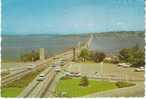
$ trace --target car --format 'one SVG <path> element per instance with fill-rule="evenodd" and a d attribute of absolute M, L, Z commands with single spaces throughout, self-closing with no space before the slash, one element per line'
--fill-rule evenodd
<path fill-rule="evenodd" d="M 82 74 L 78 72 L 74 72 L 74 76 L 76 77 L 80 77 L 81 75 Z"/>
<path fill-rule="evenodd" d="M 81 73 L 77 72 L 66 72 L 65 74 L 66 76 L 79 77 L 81 76 Z"/>
<path fill-rule="evenodd" d="M 33 64 L 29 64 L 31 65 L 27 66 L 27 69 L 32 69 L 36 67 L 37 66 Z"/>
<path fill-rule="evenodd" d="M 57 64 L 52 64 L 52 67 L 57 67 Z"/>
<path fill-rule="evenodd" d="M 40 74 L 37 80 L 38 81 L 43 81 L 45 78 L 45 74 Z"/>
<path fill-rule="evenodd" d="M 63 62 L 62 60 L 60 63 L 60 66 L 64 66 L 65 64 L 64 60 Z"/>
<path fill-rule="evenodd" d="M 138 67 L 140 68 L 136 68 L 135 71 L 138 72 L 144 72 L 145 71 L 144 67 Z"/>
<path fill-rule="evenodd" d="M 70 72 L 66 71 L 65 72 L 65 76 L 70 76 Z"/>
<path fill-rule="evenodd" d="M 144 69 L 143 65 L 142 67 L 141 65 L 140 69 Z"/>
<path fill-rule="evenodd" d="M 56 65 L 54 64 L 52 64 L 52 67 L 56 67 Z"/>
<path fill-rule="evenodd" d="M 60 61 L 67 61 L 65 60 L 67 59 L 64 58 L 60 59 Z"/>
<path fill-rule="evenodd" d="M 45 74 L 41 74 L 38 76 L 43 77 L 45 76 Z"/>
<path fill-rule="evenodd" d="M 60 67 L 56 67 L 55 70 L 56 72 L 60 72 L 61 70 L 61 68 Z"/>
<path fill-rule="evenodd" d="M 122 67 L 127 68 L 131 66 L 131 64 L 127 63 L 119 63 L 118 66 Z"/>

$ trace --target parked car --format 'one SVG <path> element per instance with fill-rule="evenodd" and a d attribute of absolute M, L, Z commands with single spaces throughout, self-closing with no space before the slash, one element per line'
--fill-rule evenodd
<path fill-rule="evenodd" d="M 135 71 L 138 72 L 144 72 L 145 71 L 144 67 L 139 67 L 141 68 L 136 68 Z"/>
<path fill-rule="evenodd" d="M 122 67 L 127 68 L 131 66 L 131 64 L 127 63 L 119 63 L 118 66 Z"/>
<path fill-rule="evenodd" d="M 65 72 L 65 76 L 70 76 L 70 72 L 66 71 Z"/>
<path fill-rule="evenodd" d="M 73 76 L 77 77 L 81 76 L 81 73 L 77 72 L 75 72 L 74 71 Z"/>
<path fill-rule="evenodd" d="M 79 77 L 81 76 L 81 73 L 77 72 L 66 72 L 65 74 L 66 76 Z"/>
<path fill-rule="evenodd" d="M 45 74 L 40 74 L 38 79 L 36 80 L 39 81 L 43 81 L 45 78 Z"/>

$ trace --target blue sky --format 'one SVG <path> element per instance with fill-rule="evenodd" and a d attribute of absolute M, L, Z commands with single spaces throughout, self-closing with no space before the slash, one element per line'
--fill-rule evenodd
<path fill-rule="evenodd" d="M 83 33 L 95 32 L 114 31 L 131 31 L 144 30 L 144 0 L 2 0 L 2 30 L 4 34 L 37 34 L 46 33 L 50 34 L 54 33 L 57 34 Z"/>

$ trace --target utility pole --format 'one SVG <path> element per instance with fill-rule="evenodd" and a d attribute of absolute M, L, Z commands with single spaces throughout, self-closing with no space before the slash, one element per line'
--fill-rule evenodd
<path fill-rule="evenodd" d="M 76 59 L 76 48 L 73 48 L 73 61 L 77 60 Z"/>
<path fill-rule="evenodd" d="M 100 65 L 100 74 L 102 77 L 103 73 L 103 62 L 101 62 Z"/>

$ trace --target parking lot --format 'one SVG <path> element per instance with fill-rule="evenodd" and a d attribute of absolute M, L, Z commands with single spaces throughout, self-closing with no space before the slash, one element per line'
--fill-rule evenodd
<path fill-rule="evenodd" d="M 67 69 L 67 71 L 74 72 L 79 72 L 82 74 L 80 75 L 85 75 L 89 77 L 101 76 L 102 77 L 117 77 L 123 79 L 141 80 L 144 80 L 144 72 L 135 72 L 135 69 L 137 68 L 127 67 L 129 68 L 120 67 L 114 64 L 110 64 L 104 63 L 103 64 L 91 62 L 87 62 L 83 63 L 84 62 L 80 63 L 72 63 L 71 66 L 70 65 Z"/>

